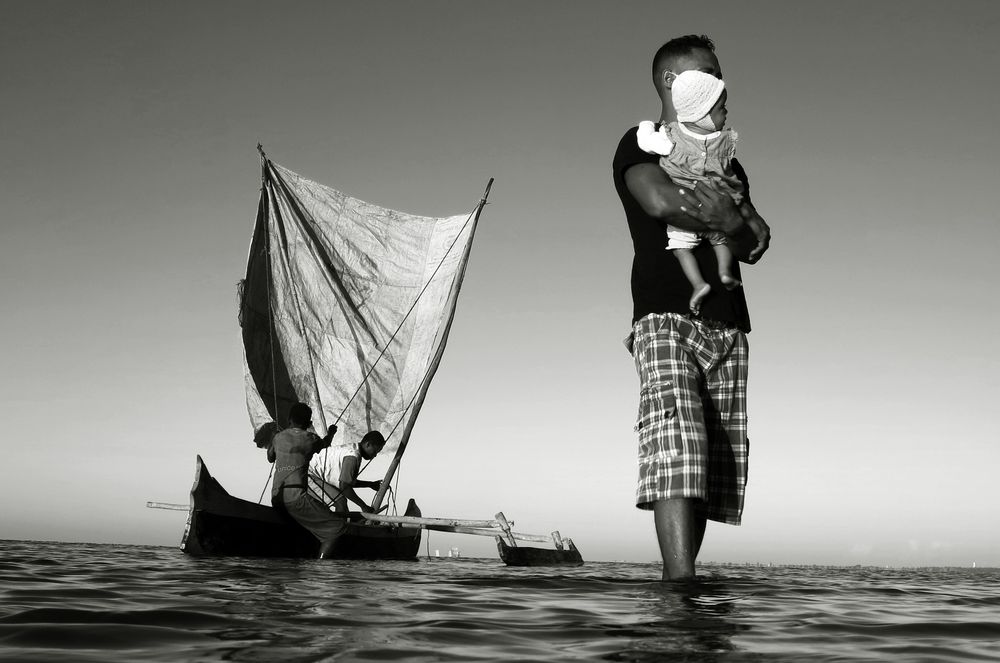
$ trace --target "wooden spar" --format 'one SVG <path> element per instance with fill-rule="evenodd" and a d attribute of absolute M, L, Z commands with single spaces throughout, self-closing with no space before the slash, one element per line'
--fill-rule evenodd
<path fill-rule="evenodd" d="M 363 513 L 362 516 L 367 520 L 390 523 L 424 525 L 459 526 L 477 528 L 494 528 L 499 526 L 497 521 L 493 520 L 472 520 L 441 518 L 430 518 L 406 516 L 398 516 L 382 515 L 371 513 Z"/>
<path fill-rule="evenodd" d="M 511 546 L 516 546 L 516 542 L 509 523 L 502 512 L 499 512 L 494 516 L 499 523 L 504 535 L 507 539 Z"/>
<path fill-rule="evenodd" d="M 545 543 L 553 543 L 554 536 L 519 533 L 510 530 L 511 523 L 505 520 L 508 529 L 500 529 L 499 521 L 483 520 L 468 520 L 437 518 L 429 518 L 406 516 L 393 516 L 363 513 L 362 516 L 367 520 L 378 522 L 418 526 L 428 530 L 458 533 L 483 536 L 504 536 L 514 540 Z"/>
<path fill-rule="evenodd" d="M 408 442 L 408 437 L 404 437 L 404 442 L 398 447 L 381 483 L 380 487 L 372 501 L 371 506 L 376 513 L 380 511 L 380 507 L 391 484 L 392 479 L 397 469 Z M 482 211 L 485 205 L 494 180 L 491 176 L 482 197 L 477 207 L 472 225 L 472 233 L 474 233 Z M 429 385 L 430 375 L 426 375 L 417 392 L 425 392 Z M 450 328 L 450 319 L 445 332 L 446 336 Z M 471 237 L 470 243 L 466 248 L 467 252 L 471 246 Z M 439 347 L 439 353 L 443 351 L 443 347 Z M 413 419 L 408 424 L 412 427 Z"/>
<path fill-rule="evenodd" d="M 495 537 L 500 536 L 508 536 L 514 540 L 545 543 L 552 543 L 551 537 L 543 535 L 525 534 L 514 532 L 504 533 L 495 529 L 473 528 L 441 526 L 435 526 L 425 526 L 424 529 L 437 531 L 450 532 L 474 535 Z"/>
<path fill-rule="evenodd" d="M 408 442 L 407 438 L 397 449 L 384 477 L 381 482 L 380 487 L 372 501 L 371 506 L 374 512 L 379 511 L 386 492 L 391 484 L 391 480 L 397 469 Z"/>
<path fill-rule="evenodd" d="M 189 505 L 172 503 L 166 503 L 150 501 L 147 501 L 146 506 L 150 508 L 170 510 L 187 511 L 190 509 Z"/>

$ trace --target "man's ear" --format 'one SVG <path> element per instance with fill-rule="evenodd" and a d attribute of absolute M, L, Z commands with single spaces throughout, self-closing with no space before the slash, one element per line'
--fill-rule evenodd
<path fill-rule="evenodd" d="M 676 78 L 676 74 L 668 69 L 664 69 L 661 75 L 662 84 L 665 89 L 671 89 L 672 83 Z"/>

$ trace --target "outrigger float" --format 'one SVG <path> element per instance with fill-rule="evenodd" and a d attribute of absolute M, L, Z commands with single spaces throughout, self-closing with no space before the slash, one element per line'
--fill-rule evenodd
<path fill-rule="evenodd" d="M 371 504 L 374 514 L 352 512 L 337 556 L 353 559 L 414 559 L 417 555 L 422 529 L 495 537 L 501 559 L 511 566 L 576 565 L 584 561 L 572 541 L 554 532 L 548 536 L 516 533 L 501 512 L 488 521 L 423 517 L 413 498 L 402 515 L 380 515 L 430 384 L 444 353 L 478 222 L 493 182 L 491 178 L 473 212 L 449 217 L 423 217 L 382 208 L 311 181 L 269 160 L 260 145 L 262 186 L 245 275 L 239 286 L 239 319 L 244 350 L 244 380 L 248 410 L 258 448 L 268 445 L 273 432 L 287 427 L 289 408 L 298 401 L 312 406 L 318 433 L 336 424 L 340 440 L 358 440 L 369 430 L 380 430 L 388 441 L 382 452 L 395 452 Z M 231 496 L 210 473 L 199 455 L 189 506 L 147 502 L 149 507 L 186 509 L 190 512 L 180 548 L 188 554 L 281 557 L 317 557 L 318 541 L 294 522 L 282 519 L 272 507 Z M 317 478 L 331 484 L 339 478 L 324 452 L 315 455 L 309 470 L 314 495 L 328 504 L 333 501 L 312 483 Z M 552 550 L 522 546 L 517 542 L 552 542 Z"/>

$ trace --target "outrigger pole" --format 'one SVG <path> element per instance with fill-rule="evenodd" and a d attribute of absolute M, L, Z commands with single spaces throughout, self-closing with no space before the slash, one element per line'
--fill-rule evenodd
<path fill-rule="evenodd" d="M 497 520 L 473 520 L 442 518 L 432 518 L 412 516 L 396 516 L 367 513 L 361 513 L 363 519 L 375 522 L 415 526 L 430 530 L 485 536 L 502 536 L 513 544 L 515 540 L 545 543 L 552 543 L 558 548 L 562 546 L 564 541 L 570 541 L 561 537 L 558 531 L 554 532 L 550 535 L 541 535 L 512 532 L 510 528 L 513 524 L 505 519 L 502 513 L 497 513 Z"/>
<path fill-rule="evenodd" d="M 169 503 L 150 501 L 146 501 L 146 507 L 148 508 L 183 511 L 188 511 L 191 507 L 186 504 Z"/>
<path fill-rule="evenodd" d="M 574 566 L 583 564 L 582 556 L 571 539 L 562 537 L 557 530 L 548 535 L 540 535 L 512 532 L 513 522 L 507 520 L 503 513 L 499 511 L 493 520 L 468 520 L 441 518 L 430 518 L 411 516 L 393 516 L 364 513 L 359 515 L 366 520 L 390 524 L 396 524 L 436 531 L 495 537 L 501 558 L 508 566 Z M 554 549 L 546 549 L 531 547 L 519 547 L 516 541 L 522 541 L 554 544 Z"/>

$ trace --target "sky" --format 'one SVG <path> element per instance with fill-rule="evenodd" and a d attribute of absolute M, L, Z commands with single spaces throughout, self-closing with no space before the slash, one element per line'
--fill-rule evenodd
<path fill-rule="evenodd" d="M 257 501 L 271 468 L 253 442 L 245 405 L 235 285 L 243 275 L 260 184 L 258 141 L 273 160 L 304 176 L 378 205 L 433 217 L 470 212 L 491 176 L 496 179 L 477 234 L 445 357 L 418 419 L 399 473 L 399 497 L 415 497 L 426 516 L 485 519 L 502 510 L 519 531 L 568 535 L 589 560 L 658 560 L 651 515 L 635 508 L 637 376 L 621 341 L 630 328 L 630 238 L 610 176 L 614 149 L 625 130 L 660 113 L 648 72 L 651 55 L 669 37 L 702 32 L 714 38 L 729 93 L 729 124 L 740 132 L 739 155 L 751 178 L 755 204 L 773 230 L 772 247 L 760 263 L 742 271 L 753 323 L 749 387 L 750 467 L 743 526 L 709 525 L 701 561 L 765 563 L 1000 566 L 997 404 L 1000 399 L 996 251 L 1000 244 L 995 192 L 1000 137 L 991 115 L 1000 104 L 994 80 L 1000 65 L 1000 4 L 992 2 L 559 2 L 58 2 L 5 0 L 0 28 L 0 203 L 1 397 L 5 479 L 0 485 L 0 538 L 179 545 L 187 513 L 145 508 L 148 500 L 186 504 L 198 454 L 231 494 Z M 425 549 L 495 557 L 492 539 L 431 533 Z"/>

